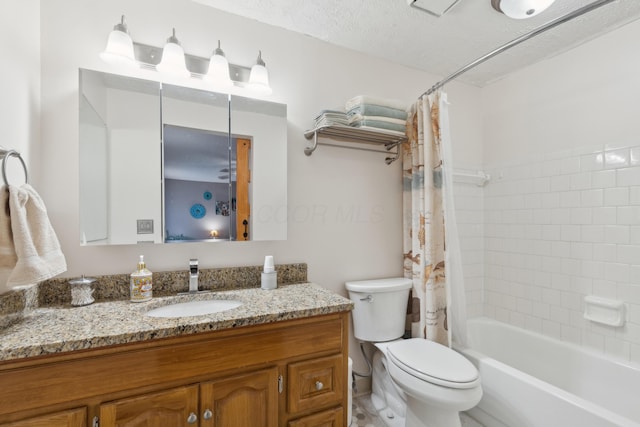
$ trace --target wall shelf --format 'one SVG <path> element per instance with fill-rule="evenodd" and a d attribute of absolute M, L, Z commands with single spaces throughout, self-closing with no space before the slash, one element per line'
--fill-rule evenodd
<path fill-rule="evenodd" d="M 408 139 L 405 136 L 389 133 L 382 130 L 377 130 L 365 129 L 342 125 L 328 125 L 309 130 L 304 133 L 305 138 L 313 141 L 312 145 L 305 147 L 304 152 L 309 157 L 316 149 L 318 145 L 322 145 L 376 152 L 393 155 L 386 158 L 385 163 L 390 164 L 399 158 L 400 152 L 399 145 Z M 326 138 L 341 142 L 344 144 L 331 143 L 320 141 L 319 138 Z M 365 144 L 371 146 L 376 146 L 380 149 L 360 147 L 356 144 Z M 346 145 L 344 143 L 353 145 Z"/>

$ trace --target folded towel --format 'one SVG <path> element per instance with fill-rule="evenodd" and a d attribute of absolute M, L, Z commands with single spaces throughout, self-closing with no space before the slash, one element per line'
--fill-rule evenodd
<path fill-rule="evenodd" d="M 0 225 L 6 227 L 7 219 L 10 223 L 12 239 L 8 246 L 6 239 L 2 238 L 3 250 L 10 252 L 12 246 L 17 258 L 17 260 L 5 284 L 0 282 L 0 286 L 5 286 L 0 291 L 7 291 L 16 286 L 35 284 L 64 272 L 67 268 L 65 257 L 61 251 L 58 239 L 49 221 L 44 203 L 36 191 L 28 183 L 19 187 L 8 185 L 8 200 L 9 208 L 7 213 L 6 206 L 2 206 Z"/>
<path fill-rule="evenodd" d="M 402 124 L 402 125 L 394 123 L 390 123 L 381 121 L 373 120 L 360 120 L 349 124 L 350 126 L 355 127 L 361 127 L 365 126 L 368 127 L 388 130 L 400 132 L 405 135 L 406 129 L 406 125 Z"/>
<path fill-rule="evenodd" d="M 348 123 L 350 124 L 359 121 L 366 120 L 370 120 L 386 122 L 400 125 L 405 126 L 406 124 L 406 120 L 392 118 L 381 116 L 366 116 L 359 114 L 354 114 L 349 116 Z"/>
<path fill-rule="evenodd" d="M 339 110 L 335 110 L 325 109 L 326 110 L 321 110 L 316 119 L 323 116 L 344 116 L 346 113 L 343 111 Z"/>
<path fill-rule="evenodd" d="M 337 124 L 346 125 L 348 124 L 347 116 L 345 112 L 341 111 L 331 110 L 323 110 L 315 119 L 315 127 L 328 126 Z"/>
<path fill-rule="evenodd" d="M 370 126 L 359 124 L 355 124 L 350 126 L 362 129 L 371 130 L 378 132 L 385 133 L 391 135 L 398 136 L 402 136 L 402 137 L 406 136 L 406 131 L 399 131 L 384 129 L 377 127 Z"/>
<path fill-rule="evenodd" d="M 394 100 L 371 97 L 372 96 L 364 96 L 360 95 L 362 96 L 357 96 L 351 99 L 346 102 L 345 107 L 346 111 L 348 111 L 355 107 L 359 105 L 366 104 L 381 106 L 393 109 L 401 110 L 403 111 L 407 109 L 408 105 L 404 102 L 398 100 Z"/>
<path fill-rule="evenodd" d="M 370 116 L 381 116 L 398 119 L 405 120 L 407 119 L 407 112 L 403 110 L 370 104 L 364 104 L 353 107 L 347 111 L 347 116 L 358 114 Z"/>

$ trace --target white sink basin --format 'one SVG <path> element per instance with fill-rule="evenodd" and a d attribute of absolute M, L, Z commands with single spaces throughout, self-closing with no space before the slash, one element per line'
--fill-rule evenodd
<path fill-rule="evenodd" d="M 194 301 L 182 303 L 177 303 L 160 307 L 149 311 L 145 314 L 152 317 L 171 318 L 205 315 L 224 311 L 239 307 L 243 303 L 236 300 L 205 300 L 203 301 Z"/>

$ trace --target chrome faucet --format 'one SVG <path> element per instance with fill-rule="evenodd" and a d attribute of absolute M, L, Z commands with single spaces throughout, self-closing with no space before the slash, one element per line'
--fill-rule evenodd
<path fill-rule="evenodd" d="M 189 265 L 190 269 L 189 280 L 189 291 L 190 293 L 194 292 L 198 292 L 198 274 L 199 276 L 198 259 L 190 259 Z"/>

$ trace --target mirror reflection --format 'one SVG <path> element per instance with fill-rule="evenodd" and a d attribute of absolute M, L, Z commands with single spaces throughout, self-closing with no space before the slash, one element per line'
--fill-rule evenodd
<path fill-rule="evenodd" d="M 164 84 L 162 90 L 163 147 L 165 242 L 201 241 L 210 239 L 219 241 L 232 240 L 231 229 L 230 203 L 233 197 L 230 184 L 232 177 L 229 173 L 231 163 L 229 146 L 229 95 Z"/>
<path fill-rule="evenodd" d="M 81 75 L 79 135 L 80 205 L 80 234 L 82 243 L 94 245 L 135 243 L 139 241 L 162 243 L 161 212 L 161 160 L 160 83 L 82 70 Z M 149 226 L 144 230 L 145 234 L 137 234 L 137 220 L 145 220 Z"/>
<path fill-rule="evenodd" d="M 245 240 L 286 240 L 286 105 L 80 69 L 80 209 L 81 243 L 89 245 Z"/>

